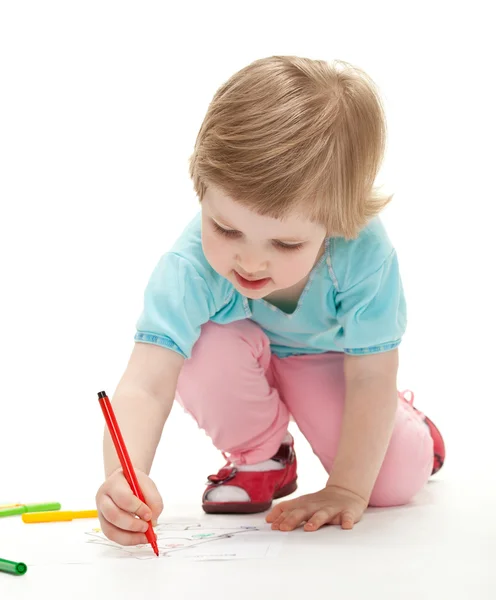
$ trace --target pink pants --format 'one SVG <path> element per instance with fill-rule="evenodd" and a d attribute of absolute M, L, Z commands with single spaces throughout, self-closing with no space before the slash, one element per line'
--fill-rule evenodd
<path fill-rule="evenodd" d="M 271 354 L 268 338 L 258 326 L 247 320 L 228 325 L 206 324 L 189 360 L 185 362 L 178 383 L 178 400 L 210 437 L 217 448 L 239 464 L 253 464 L 270 458 L 275 454 L 287 432 L 289 421 L 292 417 L 327 471 L 331 472 L 339 441 L 345 394 L 343 354 L 331 352 L 326 354 L 297 356 L 281 359 Z M 370 506 L 392 506 L 408 503 L 427 481 L 433 467 L 433 442 L 428 429 L 419 416 L 404 401 L 399 401 L 394 431 L 370 500 Z"/>

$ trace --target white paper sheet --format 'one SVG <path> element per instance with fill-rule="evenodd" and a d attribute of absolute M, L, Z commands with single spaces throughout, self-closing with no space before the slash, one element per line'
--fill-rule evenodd
<path fill-rule="evenodd" d="M 31 567 L 54 564 L 93 564 L 106 560 L 127 560 L 131 559 L 146 560 L 180 559 L 199 560 L 232 560 L 276 557 L 287 534 L 270 530 L 270 526 L 266 524 L 254 525 L 241 517 L 227 522 L 210 519 L 206 522 L 192 520 L 159 522 L 155 529 L 160 555 L 158 559 L 149 544 L 140 546 L 121 546 L 107 539 L 98 527 L 98 521 L 74 521 L 70 523 L 50 523 L 16 527 L 8 537 L 9 556 L 14 556 L 16 560 L 21 560 Z"/>
<path fill-rule="evenodd" d="M 284 534 L 279 535 L 268 527 L 246 526 L 215 527 L 203 525 L 198 522 L 166 522 L 158 524 L 155 529 L 160 557 L 165 558 L 177 558 L 201 560 L 227 560 L 247 558 L 267 558 L 276 556 L 280 548 Z M 100 546 L 100 551 L 103 555 L 115 557 L 131 557 L 142 560 L 152 560 L 156 558 L 149 544 L 141 546 L 123 547 L 108 540 L 101 531 L 87 531 L 88 543 Z"/>

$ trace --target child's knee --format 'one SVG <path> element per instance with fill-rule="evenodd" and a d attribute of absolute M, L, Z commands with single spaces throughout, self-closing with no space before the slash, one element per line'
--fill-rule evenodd
<path fill-rule="evenodd" d="M 225 374 L 224 368 L 233 367 L 237 363 L 253 357 L 258 358 L 266 351 L 268 351 L 270 345 L 267 337 L 260 327 L 248 320 L 243 320 L 228 324 L 221 324 L 209 322 L 202 327 L 200 336 L 193 349 L 191 359 L 185 363 L 185 367 L 194 365 L 200 361 L 210 363 L 215 362 Z"/>
<path fill-rule="evenodd" d="M 260 368 L 259 364 L 266 368 L 270 361 L 270 353 L 268 339 L 259 327 L 246 320 L 223 325 L 211 322 L 202 327 L 201 335 L 193 349 L 191 358 L 185 361 L 178 382 L 178 390 L 181 403 L 185 408 L 190 402 L 197 402 L 199 398 L 209 397 L 211 403 L 215 397 L 219 401 L 225 396 L 231 396 L 234 390 L 238 388 L 240 382 L 250 375 L 254 367 L 257 372 Z"/>
<path fill-rule="evenodd" d="M 426 432 L 411 431 L 409 435 L 393 437 L 375 485 L 369 502 L 370 506 L 383 507 L 404 505 L 409 503 L 424 486 L 427 482 L 431 474 L 433 465 L 433 443 L 431 437 L 426 427 Z"/>

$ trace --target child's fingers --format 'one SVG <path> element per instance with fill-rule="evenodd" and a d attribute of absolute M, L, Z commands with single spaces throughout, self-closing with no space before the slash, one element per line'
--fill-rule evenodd
<path fill-rule="evenodd" d="M 323 525 L 331 522 L 334 515 L 334 511 L 332 511 L 321 509 L 314 513 L 313 515 L 305 525 L 304 528 L 305 531 L 315 531 Z"/>
<path fill-rule="evenodd" d="M 348 530 L 353 528 L 355 521 L 354 514 L 349 511 L 343 511 L 342 515 L 341 516 L 341 525 L 342 529 L 348 529 Z"/>
<path fill-rule="evenodd" d="M 276 513 L 275 509 L 273 509 L 266 515 L 265 520 L 268 523 L 273 523 L 277 517 L 275 516 L 279 513 Z"/>
<path fill-rule="evenodd" d="M 98 507 L 101 514 L 106 521 L 121 530 L 132 532 L 140 532 L 144 533 L 148 528 L 148 525 L 145 520 L 138 519 L 118 506 L 111 497 L 105 494 L 100 499 L 99 505 Z"/>
<path fill-rule="evenodd" d="M 281 502 L 272 508 L 272 509 L 266 517 L 266 519 L 265 519 L 267 523 L 274 523 L 280 516 L 283 512 L 287 510 L 287 504 L 289 504 L 285 502 Z"/>
<path fill-rule="evenodd" d="M 279 530 L 280 528 L 281 523 L 287 518 L 290 513 L 290 511 L 283 511 L 272 523 L 271 528 L 274 530 Z"/>
<path fill-rule="evenodd" d="M 162 498 L 154 482 L 150 478 L 145 476 L 142 473 L 138 473 L 138 479 L 148 506 L 151 510 L 152 514 L 152 521 L 156 521 L 162 512 L 164 507 Z"/>
<path fill-rule="evenodd" d="M 265 519 L 266 523 L 272 523 L 279 517 L 282 512 L 280 508 L 276 506 L 268 513 Z"/>
<path fill-rule="evenodd" d="M 100 522 L 102 531 L 108 539 L 123 546 L 139 545 L 148 543 L 146 536 L 142 533 L 134 533 L 129 531 L 125 531 L 120 529 L 108 521 L 101 515 Z"/>
<path fill-rule="evenodd" d="M 279 529 L 282 531 L 289 531 L 294 529 L 300 526 L 308 517 L 310 513 L 307 509 L 302 508 L 296 509 L 290 512 L 279 525 Z"/>
<path fill-rule="evenodd" d="M 152 515 L 152 511 L 149 507 L 133 494 L 130 488 L 125 481 L 123 486 L 116 486 L 108 492 L 113 501 L 120 509 L 136 515 L 141 519 L 146 521 L 151 519 Z"/>

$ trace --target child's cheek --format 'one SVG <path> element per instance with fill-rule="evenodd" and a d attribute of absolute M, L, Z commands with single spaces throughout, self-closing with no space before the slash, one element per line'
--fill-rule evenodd
<path fill-rule="evenodd" d="M 202 243 L 203 251 L 207 260 L 214 270 L 224 276 L 229 269 L 227 264 L 229 260 L 229 254 L 223 243 L 211 234 L 206 233 L 202 237 Z"/>
<path fill-rule="evenodd" d="M 308 256 L 303 253 L 298 253 L 296 252 L 287 256 L 283 257 L 283 260 L 280 260 L 277 268 L 279 283 L 282 287 L 288 287 L 297 283 L 307 276 L 312 269 L 314 262 L 312 256 Z"/>

